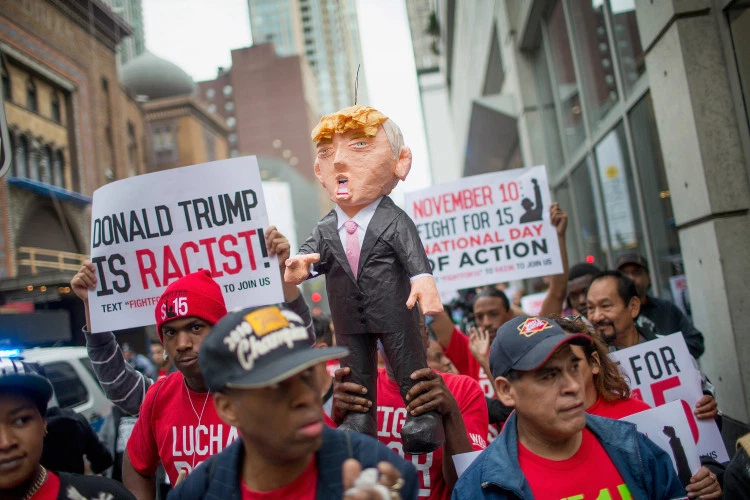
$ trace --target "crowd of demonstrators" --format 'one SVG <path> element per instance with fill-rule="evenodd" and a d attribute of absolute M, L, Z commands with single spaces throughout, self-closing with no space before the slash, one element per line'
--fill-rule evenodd
<path fill-rule="evenodd" d="M 10 358 L 0 358 L 0 498 L 37 500 L 64 499 L 112 498 L 125 500 L 135 498 L 119 482 L 103 477 L 82 475 L 51 470 L 42 465 L 43 450 L 49 423 L 45 419 L 48 404 L 53 394 L 52 384 L 29 365 L 19 360 Z"/>
<path fill-rule="evenodd" d="M 633 498 L 669 499 L 684 496 L 685 492 L 678 480 L 669 456 L 643 435 L 637 432 L 634 425 L 586 414 L 584 386 L 580 370 L 581 358 L 572 351 L 571 345 L 587 346 L 592 338 L 579 334 L 566 334 L 560 326 L 544 318 L 521 318 L 512 319 L 500 328 L 490 354 L 491 371 L 496 378 L 500 399 L 515 410 L 507 421 L 502 433 L 467 469 L 456 484 L 453 499 L 491 498 L 496 499 L 568 498 Z"/>
<path fill-rule="evenodd" d="M 625 254 L 618 259 L 616 269 L 630 278 L 634 281 L 640 302 L 640 310 L 637 322 L 644 330 L 647 323 L 651 323 L 655 331 L 661 334 L 682 333 L 690 353 L 696 360 L 705 352 L 704 338 L 701 332 L 697 330 L 688 317 L 676 306 L 670 301 L 654 297 L 648 294 L 651 284 L 648 265 L 647 261 L 640 254 Z"/>
<path fill-rule="evenodd" d="M 417 470 L 419 483 L 419 498 L 449 499 L 458 476 L 452 457 L 458 454 L 485 449 L 488 417 L 484 396 L 476 380 L 466 376 L 443 372 L 444 367 L 452 367 L 438 357 L 429 355 L 431 341 L 422 317 L 420 317 L 420 328 L 424 347 L 428 354 L 428 368 L 416 371 L 412 374 L 412 378 L 419 381 L 407 394 L 405 404 L 389 363 L 378 372 L 377 391 L 378 440 L 413 463 Z M 401 432 L 406 414 L 417 415 L 434 409 L 441 415 L 445 432 L 445 444 L 436 450 L 422 455 L 404 454 Z M 336 388 L 334 394 L 334 420 L 340 423 L 347 412 L 365 412 L 372 403 L 362 396 L 365 387 L 352 382 L 344 382 L 343 378 L 348 372 L 349 368 L 343 368 L 336 372 Z"/>
<path fill-rule="evenodd" d="M 410 499 L 417 498 L 416 469 L 391 450 L 364 434 L 338 431 L 324 425 L 319 381 L 314 366 L 333 358 L 339 358 L 347 354 L 346 348 L 333 347 L 310 349 L 303 321 L 294 313 L 282 307 L 269 306 L 228 313 L 205 338 L 199 357 L 207 386 L 213 396 L 217 411 L 223 421 L 239 430 L 240 439 L 194 471 L 169 494 L 169 499 L 225 498 L 287 498 L 306 499 L 354 496 L 350 489 L 377 489 L 374 485 L 355 487 L 354 479 L 361 468 L 377 467 L 382 473 L 379 486 L 388 495 L 392 490 Z M 250 344 L 267 346 L 263 350 L 250 353 L 245 347 Z"/>

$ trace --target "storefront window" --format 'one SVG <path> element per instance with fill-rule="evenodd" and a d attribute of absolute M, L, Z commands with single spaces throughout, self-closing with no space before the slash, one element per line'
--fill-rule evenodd
<path fill-rule="evenodd" d="M 545 148 L 548 172 L 552 174 L 562 169 L 564 157 L 560 137 L 560 131 L 555 110 L 554 99 L 547 60 L 547 55 L 543 45 L 537 51 L 533 60 L 533 68 L 538 100 L 538 107 L 544 134 L 543 148 Z"/>
<path fill-rule="evenodd" d="M 588 262 L 593 263 L 602 268 L 608 267 L 606 257 L 608 250 L 604 226 L 597 216 L 602 211 L 598 209 L 599 204 L 595 194 L 591 180 L 592 166 L 588 158 L 576 167 L 571 177 L 573 201 L 577 220 L 579 224 L 579 233 L 581 245 L 579 255 Z M 571 264 L 578 263 L 571 258 Z"/>
<path fill-rule="evenodd" d="M 635 191 L 630 163 L 627 152 L 623 126 L 621 122 L 598 143 L 594 150 L 597 164 L 597 174 L 602 196 L 603 210 L 610 237 L 610 248 L 614 255 L 615 261 L 622 253 L 633 252 L 644 253 L 641 222 L 638 215 Z"/>
<path fill-rule="evenodd" d="M 634 147 L 640 182 L 654 262 L 650 265 L 652 276 L 652 288 L 658 288 L 660 297 L 670 297 L 670 278 L 683 274 L 681 251 L 671 203 L 671 199 L 658 136 L 650 94 L 648 94 L 633 107 L 630 118 Z M 676 303 L 683 297 L 675 296 L 672 301 Z"/>
<path fill-rule="evenodd" d="M 571 4 L 570 14 L 572 19 L 573 30 L 576 50 L 580 60 L 580 70 L 589 118 L 592 126 L 599 122 L 618 101 L 618 95 L 614 69 L 614 65 L 604 17 L 604 9 L 602 0 L 574 0 Z"/>
<path fill-rule="evenodd" d="M 558 1 L 550 14 L 548 21 L 548 39 L 551 59 L 554 71 L 553 80 L 559 102 L 561 107 L 563 138 L 568 147 L 569 152 L 575 151 L 584 141 L 585 135 L 580 97 L 574 70 L 569 38 L 563 10 L 562 2 Z"/>
<path fill-rule="evenodd" d="M 566 232 L 566 246 L 568 254 L 569 263 L 572 264 L 583 261 L 585 257 L 580 250 L 579 237 L 580 232 L 575 222 L 575 217 L 571 191 L 567 179 L 553 190 L 553 198 L 568 215 L 568 224 Z"/>
<path fill-rule="evenodd" d="M 737 0 L 727 11 L 734 52 L 742 89 L 746 117 L 750 125 L 750 1 L 746 0 Z"/>
<path fill-rule="evenodd" d="M 638 29 L 635 8 L 635 0 L 608 0 L 615 48 L 619 62 L 625 93 L 629 93 L 634 85 L 645 72 L 645 55 L 642 48 Z"/>

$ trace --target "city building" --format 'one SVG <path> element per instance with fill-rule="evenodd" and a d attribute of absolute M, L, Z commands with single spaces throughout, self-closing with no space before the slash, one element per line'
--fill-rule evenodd
<path fill-rule="evenodd" d="M 354 104 L 356 75 L 358 67 L 362 62 L 362 57 L 356 7 L 356 0 L 248 0 L 251 29 L 254 44 L 273 42 L 279 56 L 299 55 L 304 57 L 312 69 L 315 76 L 320 114 L 328 114 Z M 358 103 L 368 103 L 363 67 L 360 72 L 357 96 Z"/>
<path fill-rule="evenodd" d="M 22 331 L 28 342 L 81 340 L 82 310 L 67 286 L 88 253 L 91 193 L 106 182 L 146 172 L 147 145 L 143 113 L 135 100 L 122 91 L 118 82 L 116 48 L 123 37 L 131 34 L 130 27 L 96 0 L 0 0 L 0 57 L 3 99 L 13 153 L 12 169 L 0 181 L 0 304 L 5 312 L 37 312 L 5 316 L 0 321 L 0 339 Z"/>
<path fill-rule="evenodd" d="M 443 46 L 441 64 L 449 91 L 452 120 L 463 165 L 462 176 L 522 166 L 546 165 L 553 197 L 570 213 L 568 247 L 571 263 L 587 260 L 611 269 L 624 251 L 639 251 L 649 259 L 653 294 L 670 299 L 670 280 L 686 274 L 693 320 L 706 337 L 706 352 L 699 362 L 715 385 L 726 431 L 728 421 L 750 422 L 750 329 L 744 315 L 749 296 L 746 285 L 750 278 L 745 251 L 750 245 L 750 181 L 750 138 L 748 114 L 750 79 L 750 1 L 704 0 L 696 2 L 635 0 L 511 0 L 491 2 L 463 2 L 439 0 L 437 11 Z"/>
<path fill-rule="evenodd" d="M 435 0 L 406 0 L 406 4 L 418 81 L 432 180 L 437 184 L 455 179 L 462 174 L 462 162 L 457 150 L 455 134 L 451 114 L 448 83 L 444 69 L 441 65 L 441 54 L 444 49 L 441 36 Z"/>
<path fill-rule="evenodd" d="M 312 167 L 314 159 L 310 133 L 318 121 L 314 79 L 309 67 L 300 56 L 279 57 L 276 53 L 272 42 L 250 47 L 232 50 L 232 67 L 227 69 L 221 68 L 216 79 L 198 83 L 198 95 L 212 113 L 216 113 L 223 117 L 229 129 L 230 156 L 251 155 L 282 158 L 301 173 L 308 181 L 315 180 Z"/>
<path fill-rule="evenodd" d="M 186 72 L 174 64 L 149 52 L 144 53 L 123 66 L 120 73 L 121 83 L 141 104 L 151 145 L 148 160 L 149 171 L 163 170 L 228 158 L 230 128 L 223 117 L 210 111 L 206 105 L 195 97 L 197 86 Z"/>
<path fill-rule="evenodd" d="M 123 65 L 146 51 L 145 34 L 145 29 L 143 15 L 142 0 L 102 0 L 105 4 L 109 6 L 113 12 L 121 17 L 132 30 L 132 34 L 123 38 L 118 47 L 120 62 Z"/>

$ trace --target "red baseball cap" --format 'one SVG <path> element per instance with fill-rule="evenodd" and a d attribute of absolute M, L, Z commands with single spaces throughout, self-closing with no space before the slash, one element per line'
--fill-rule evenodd
<path fill-rule="evenodd" d="M 203 270 L 187 275 L 170 284 L 160 297 L 155 309 L 156 328 L 159 338 L 163 343 L 162 325 L 170 321 L 186 317 L 197 317 L 214 326 L 227 312 L 225 302 L 219 285 L 212 279 L 210 271 Z"/>

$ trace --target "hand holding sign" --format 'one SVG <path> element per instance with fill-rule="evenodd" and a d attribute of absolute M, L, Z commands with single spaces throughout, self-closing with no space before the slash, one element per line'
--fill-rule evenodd
<path fill-rule="evenodd" d="M 710 420 L 715 419 L 718 414 L 718 405 L 714 397 L 710 395 L 705 395 L 699 399 L 695 406 L 694 415 L 700 420 Z"/>

